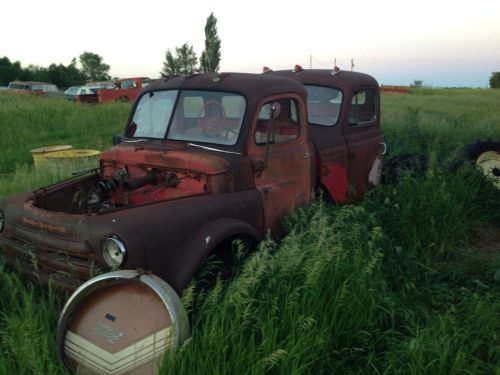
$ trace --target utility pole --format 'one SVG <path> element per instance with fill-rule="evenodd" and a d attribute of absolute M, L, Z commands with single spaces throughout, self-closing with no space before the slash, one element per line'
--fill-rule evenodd
<path fill-rule="evenodd" d="M 312 54 L 310 54 L 310 61 L 309 68 L 312 69 Z"/>
<path fill-rule="evenodd" d="M 352 59 L 351 57 L 351 71 L 353 71 L 354 65 L 355 67 L 354 61 L 353 57 Z"/>

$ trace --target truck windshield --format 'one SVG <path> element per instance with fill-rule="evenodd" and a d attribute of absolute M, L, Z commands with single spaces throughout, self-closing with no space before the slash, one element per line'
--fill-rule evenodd
<path fill-rule="evenodd" d="M 337 122 L 339 117 L 342 101 L 342 92 L 336 88 L 310 85 L 305 85 L 307 92 L 307 96 L 308 122 L 315 125 L 330 126 L 334 126 Z"/>
<path fill-rule="evenodd" d="M 161 91 L 148 93 L 142 96 L 135 110 L 131 125 L 128 130 L 128 135 L 132 137 L 157 138 L 161 139 L 165 136 L 167 127 L 171 117 L 178 91 Z"/>
<path fill-rule="evenodd" d="M 243 96 L 237 94 L 224 92 L 189 90 L 178 91 L 177 90 L 151 92 L 142 96 L 137 105 L 128 133 L 128 137 L 164 139 L 176 140 L 224 145 L 234 145 L 238 138 L 246 107 L 246 102 Z"/>

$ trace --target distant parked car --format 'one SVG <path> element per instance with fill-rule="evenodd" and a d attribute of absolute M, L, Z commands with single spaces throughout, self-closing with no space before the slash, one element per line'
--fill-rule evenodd
<path fill-rule="evenodd" d="M 53 93 L 57 95 L 60 92 L 56 85 L 48 83 L 40 82 L 18 81 L 13 81 L 15 82 L 10 82 L 8 88 L 14 90 L 18 92 L 34 93 L 38 95 L 45 95 Z"/>
<path fill-rule="evenodd" d="M 68 100 L 78 102 L 92 103 L 97 102 L 96 89 L 99 87 L 97 87 L 72 86 L 66 90 L 64 94 Z"/>
<path fill-rule="evenodd" d="M 67 99 L 73 101 L 75 100 L 75 97 L 80 89 L 81 86 L 72 86 L 68 88 L 64 93 Z"/>
<path fill-rule="evenodd" d="M 133 102 L 136 98 L 141 90 L 154 80 L 152 80 L 146 77 L 137 77 L 135 78 L 131 78 L 121 79 L 116 81 L 116 87 L 113 89 L 101 89 L 97 90 L 98 103 L 113 101 L 122 102 Z"/>

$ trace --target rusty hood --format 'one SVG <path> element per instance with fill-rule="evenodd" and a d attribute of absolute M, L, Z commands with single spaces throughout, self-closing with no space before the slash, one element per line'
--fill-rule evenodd
<path fill-rule="evenodd" d="M 131 179 L 135 175 L 139 175 L 160 169 L 166 173 L 175 173 L 182 182 L 186 179 L 203 183 L 204 193 L 222 193 L 239 191 L 254 188 L 253 166 L 249 158 L 239 154 L 216 149 L 192 147 L 186 146 L 181 149 L 177 143 L 174 148 L 155 148 L 148 145 L 142 146 L 121 145 L 115 146 L 101 155 L 101 173 L 104 178 L 109 177 L 120 168 L 126 168 Z"/>
<path fill-rule="evenodd" d="M 204 150 L 191 149 L 191 148 L 171 150 L 153 149 L 140 146 L 128 146 L 118 145 L 102 153 L 101 158 L 101 164 L 111 163 L 127 165 L 133 165 L 145 167 L 167 168 L 173 170 L 196 172 L 209 175 L 215 175 L 231 172 L 234 167 L 234 163 L 223 154 L 214 152 L 207 152 Z"/>

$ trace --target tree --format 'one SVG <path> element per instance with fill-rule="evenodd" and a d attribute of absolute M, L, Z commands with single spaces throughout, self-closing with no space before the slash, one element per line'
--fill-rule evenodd
<path fill-rule="evenodd" d="M 73 85 L 79 85 L 83 84 L 86 80 L 86 76 L 77 68 L 76 63 L 75 57 L 67 67 L 62 64 L 57 65 L 52 63 L 48 68 L 48 75 L 50 82 L 54 83 L 60 88 L 66 88 Z"/>
<path fill-rule="evenodd" d="M 217 20 L 212 12 L 206 21 L 205 30 L 205 49 L 202 53 L 200 60 L 200 70 L 203 72 L 215 72 L 219 70 L 220 64 L 221 54 L 220 49 L 221 45 L 221 41 L 217 33 Z"/>
<path fill-rule="evenodd" d="M 24 68 L 23 68 L 20 76 L 20 80 L 24 81 L 49 82 L 48 69 L 37 65 L 36 65 L 31 64 Z"/>
<path fill-rule="evenodd" d="M 410 83 L 410 87 L 419 88 L 423 87 L 423 85 L 424 81 L 422 80 L 414 80 L 414 81 L 411 85 Z"/>
<path fill-rule="evenodd" d="M 104 63 L 103 59 L 100 55 L 90 52 L 84 51 L 84 53 L 79 56 L 79 60 L 82 67 L 81 70 L 85 76 L 87 80 L 95 81 L 108 80 L 110 79 L 109 73 L 110 67 L 109 65 Z"/>
<path fill-rule="evenodd" d="M 176 56 L 174 57 L 170 49 L 167 50 L 165 60 L 163 64 L 163 68 L 160 73 L 162 77 L 172 77 L 182 75 L 189 75 L 197 72 L 198 71 L 197 67 L 198 59 L 194 51 L 193 47 L 186 42 L 180 47 L 175 48 L 176 52 Z"/>
<path fill-rule="evenodd" d="M 489 80 L 490 86 L 492 88 L 500 88 L 500 72 L 493 72 Z"/>
<path fill-rule="evenodd" d="M 22 73 L 21 63 L 18 61 L 11 63 L 8 57 L 4 56 L 3 58 L 0 58 L 0 85 L 7 86 L 10 82 L 20 78 Z"/>

